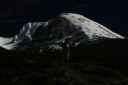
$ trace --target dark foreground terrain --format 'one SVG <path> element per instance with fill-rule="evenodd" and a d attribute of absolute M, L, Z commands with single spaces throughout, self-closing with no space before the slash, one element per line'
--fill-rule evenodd
<path fill-rule="evenodd" d="M 82 46 L 72 48 L 70 52 L 70 61 L 67 61 L 67 57 L 64 56 L 64 52 L 62 51 L 58 51 L 52 52 L 48 51 L 44 53 L 40 53 L 34 52 L 36 53 L 25 52 L 11 51 L 7 51 L 1 48 L 0 51 L 0 85 L 128 85 L 128 40 L 107 40 L 99 43 L 86 46 L 87 45 L 80 45 Z"/>

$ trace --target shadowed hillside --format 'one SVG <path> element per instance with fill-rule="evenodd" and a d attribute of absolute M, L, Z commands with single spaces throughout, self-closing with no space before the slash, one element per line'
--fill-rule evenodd
<path fill-rule="evenodd" d="M 95 44 L 85 45 L 79 45 L 81 46 L 71 48 L 70 53 L 70 61 L 68 62 L 66 57 L 63 51 L 58 51 L 50 52 L 52 51 L 47 51 L 43 53 L 39 53 L 35 52 L 31 53 L 26 51 L 22 52 L 18 51 L 7 51 L 1 48 L 0 51 L 0 85 L 128 85 L 128 63 L 127 59 L 128 55 L 127 51 L 128 49 L 128 40 L 121 40 L 115 39 L 117 40 L 106 40 Z"/>

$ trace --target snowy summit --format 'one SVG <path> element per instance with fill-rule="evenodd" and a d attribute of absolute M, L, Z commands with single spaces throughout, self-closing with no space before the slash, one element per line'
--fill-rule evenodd
<path fill-rule="evenodd" d="M 124 37 L 110 30 L 104 26 L 98 23 L 83 16 L 78 14 L 70 13 L 63 13 L 54 19 L 50 20 L 46 22 L 36 22 L 30 23 L 30 22 L 24 25 L 22 29 L 21 29 L 19 33 L 12 38 L 0 38 L 0 46 L 6 49 L 11 50 L 13 49 L 18 50 L 22 50 L 31 48 L 35 48 L 39 50 L 43 50 L 47 48 L 52 49 L 50 48 L 57 49 L 61 49 L 60 43 L 63 43 L 66 38 L 70 38 L 72 43 L 77 43 L 77 45 L 82 44 L 80 43 L 85 43 L 89 41 L 90 42 L 94 42 L 104 38 L 116 39 L 117 38 L 124 39 Z"/>

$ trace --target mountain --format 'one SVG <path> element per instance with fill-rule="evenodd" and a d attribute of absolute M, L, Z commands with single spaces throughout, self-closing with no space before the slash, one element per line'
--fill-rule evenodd
<path fill-rule="evenodd" d="M 44 50 L 48 48 L 51 49 L 62 49 L 61 45 L 67 37 L 71 39 L 71 43 L 75 43 L 75 45 L 79 45 L 83 43 L 94 42 L 99 41 L 102 39 L 107 39 L 105 38 L 111 39 L 115 39 L 117 38 L 124 39 L 124 37 L 114 32 L 113 32 L 107 28 L 100 24 L 81 15 L 72 13 L 63 13 L 54 19 L 50 20 L 46 22 L 30 22 L 24 25 L 22 29 L 21 29 L 19 33 L 12 38 L 0 38 L 1 44 L 0 42 L 0 46 L 6 49 L 10 50 L 14 49 L 19 50 L 31 49 Z"/>

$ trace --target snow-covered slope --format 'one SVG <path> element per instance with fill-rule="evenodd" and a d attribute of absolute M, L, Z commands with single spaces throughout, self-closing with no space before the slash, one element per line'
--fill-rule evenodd
<path fill-rule="evenodd" d="M 100 24 L 85 17 L 81 15 L 69 13 L 67 14 L 61 14 L 60 16 L 68 20 L 74 25 L 79 27 L 83 29 L 81 29 L 84 33 L 85 31 L 86 36 L 87 34 L 90 39 L 95 39 L 94 35 L 95 36 L 101 37 L 114 38 L 123 38 L 123 37 L 116 33 L 115 33 L 108 29 L 104 26 Z"/>
<path fill-rule="evenodd" d="M 14 48 L 16 44 L 11 42 L 13 41 L 13 38 L 4 38 L 0 37 L 0 46 L 6 49 L 10 50 Z"/>
<path fill-rule="evenodd" d="M 71 41 L 71 42 L 79 44 L 89 42 L 87 41 L 94 42 L 96 41 L 94 40 L 99 40 L 102 38 L 112 38 L 110 39 L 121 38 L 121 39 L 125 38 L 118 34 L 113 32 L 102 25 L 83 16 L 78 14 L 70 13 L 61 13 L 57 18 L 50 20 L 46 22 L 40 22 L 28 23 L 25 25 L 23 27 L 17 35 L 12 38 L 8 40 L 9 39 L 0 38 L 0 46 L 9 50 L 14 49 L 14 47 L 19 50 L 22 50 L 30 48 L 43 49 L 43 50 L 46 48 L 61 49 L 61 48 L 60 44 L 64 42 L 65 38 L 70 37 Z M 11 43 L 7 43 L 10 42 L 11 40 Z"/>

